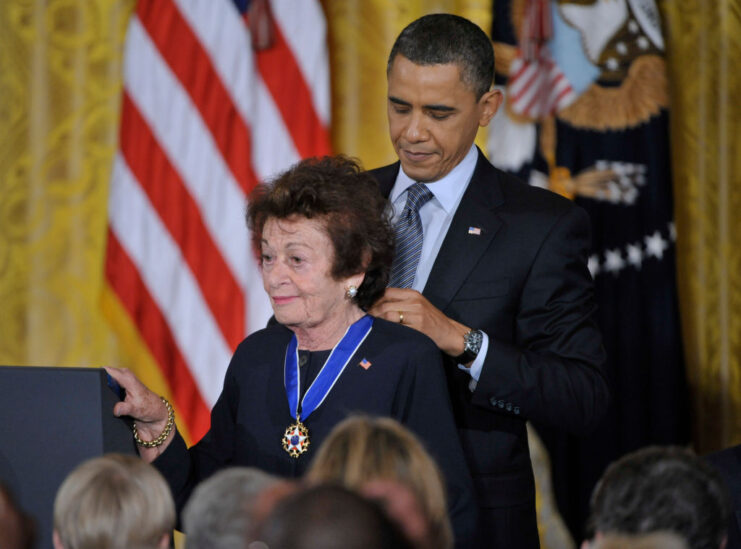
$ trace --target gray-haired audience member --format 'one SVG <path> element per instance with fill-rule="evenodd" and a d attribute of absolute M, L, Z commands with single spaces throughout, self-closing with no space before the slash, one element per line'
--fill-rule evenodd
<path fill-rule="evenodd" d="M 250 549 L 266 547 L 272 549 L 403 549 L 412 547 L 400 531 L 377 504 L 343 487 L 325 484 L 308 488 L 285 498 L 278 504 L 263 525 L 259 541 L 250 545 Z"/>
<path fill-rule="evenodd" d="M 623 457 L 609 466 L 593 491 L 588 531 L 598 539 L 606 534 L 638 534 L 664 531 L 676 533 L 685 541 L 690 549 L 720 549 L 724 548 L 729 511 L 729 499 L 719 474 L 709 465 L 689 450 L 678 447 L 659 447 L 655 446 L 639 450 Z M 584 548 L 590 547 L 585 541 Z"/>
<path fill-rule="evenodd" d="M 55 549 L 163 549 L 168 548 L 172 531 L 175 525 L 175 508 L 170 490 L 163 477 L 154 468 L 137 457 L 112 454 L 83 462 L 69 474 L 58 490 L 54 505 L 54 533 L 53 540 Z"/>
<path fill-rule="evenodd" d="M 281 481 L 275 477 L 256 468 L 242 467 L 235 467 L 222 470 L 197 486 L 183 511 L 183 522 L 187 549 L 243 549 L 247 542 L 251 541 L 255 523 L 253 510 L 256 499 L 262 492 Z"/>

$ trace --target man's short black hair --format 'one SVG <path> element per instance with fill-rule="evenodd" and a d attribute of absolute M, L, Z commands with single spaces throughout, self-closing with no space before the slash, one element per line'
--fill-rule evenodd
<path fill-rule="evenodd" d="M 726 533 L 730 505 L 724 484 L 720 476 L 710 465 L 690 451 L 679 447 L 663 447 L 653 446 L 628 454 L 609 466 L 595 488 L 591 498 L 591 512 L 588 527 L 590 536 L 597 532 L 608 533 L 638 534 L 660 531 L 671 531 L 682 537 L 692 549 L 718 549 Z"/>
<path fill-rule="evenodd" d="M 492 44 L 482 29 L 467 19 L 451 14 L 430 14 L 413 21 L 400 33 L 391 50 L 388 61 L 387 72 L 391 70 L 396 55 L 401 55 L 418 65 L 457 64 L 460 70 L 462 80 L 475 93 L 477 100 L 490 89 L 494 75 L 494 56 Z"/>

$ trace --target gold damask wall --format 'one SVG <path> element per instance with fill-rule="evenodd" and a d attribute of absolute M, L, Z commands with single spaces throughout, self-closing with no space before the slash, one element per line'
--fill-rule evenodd
<path fill-rule="evenodd" d="M 111 162 L 115 147 L 121 85 L 122 40 L 134 0 L 50 0 L 43 2 L 4 0 L 0 4 L 0 300 L 3 312 L 0 316 L 0 364 L 45 365 L 97 365 L 113 361 L 117 345 L 100 313 L 101 273 L 107 215 L 106 199 Z"/>
<path fill-rule="evenodd" d="M 169 391 L 154 361 L 112 291 L 104 284 L 103 267 L 106 240 L 108 185 L 116 145 L 121 94 L 122 54 L 126 27 L 136 0 L 1 0 L 0 5 L 0 304 L 0 364 L 22 365 L 89 366 L 109 365 L 130 368 L 152 389 L 169 397 Z"/>
<path fill-rule="evenodd" d="M 684 0 L 680 2 L 663 2 L 662 7 L 666 30 L 672 107 L 671 147 L 674 178 L 680 302 L 692 400 L 694 441 L 698 451 L 705 452 L 741 442 L 741 214 L 741 105 L 741 76 L 738 69 L 741 64 L 741 0 Z"/>

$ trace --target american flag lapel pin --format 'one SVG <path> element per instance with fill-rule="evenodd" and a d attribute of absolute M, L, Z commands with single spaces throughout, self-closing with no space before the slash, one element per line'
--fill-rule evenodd
<path fill-rule="evenodd" d="M 481 228 L 477 227 L 469 227 L 468 232 L 469 235 L 481 235 Z"/>
<path fill-rule="evenodd" d="M 364 358 L 361 360 L 359 364 L 362 368 L 366 370 L 371 366 L 371 362 Z"/>

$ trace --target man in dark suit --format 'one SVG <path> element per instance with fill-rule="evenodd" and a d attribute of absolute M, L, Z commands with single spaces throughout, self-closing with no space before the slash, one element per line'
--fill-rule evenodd
<path fill-rule="evenodd" d="M 602 367 L 604 359 L 601 337 L 593 318 L 592 281 L 586 265 L 589 242 L 589 219 L 579 207 L 552 192 L 530 187 L 493 167 L 473 144 L 479 126 L 487 126 L 502 102 L 502 92 L 491 89 L 494 64 L 492 45 L 483 31 L 468 20 L 452 15 L 438 14 L 421 17 L 403 30 L 392 48 L 388 65 L 388 114 L 391 139 L 400 162 L 371 172 L 393 204 L 397 235 L 397 250 L 390 287 L 370 312 L 389 320 L 404 323 L 428 335 L 443 353 L 459 433 L 477 491 L 482 546 L 524 549 L 538 546 L 534 482 L 530 463 L 525 421 L 530 419 L 554 424 L 575 433 L 585 433 L 595 426 L 607 408 L 608 390 Z"/>

